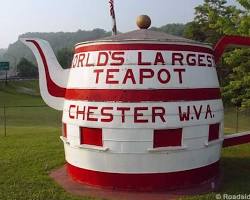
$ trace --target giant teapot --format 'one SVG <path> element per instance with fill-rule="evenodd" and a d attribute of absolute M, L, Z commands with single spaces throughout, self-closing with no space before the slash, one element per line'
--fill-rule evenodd
<path fill-rule="evenodd" d="M 214 47 L 195 41 L 147 29 L 149 25 L 143 22 L 138 30 L 93 41 L 82 42 L 75 45 L 73 61 L 70 69 L 63 69 L 58 62 L 49 43 L 41 39 L 27 38 L 20 39 L 34 52 L 39 68 L 39 79 L 41 95 L 45 102 L 52 108 L 63 111 L 62 123 L 63 127 L 63 134 L 61 138 L 64 145 L 68 173 L 73 179 L 85 184 L 115 189 L 141 190 L 145 191 L 173 189 L 192 186 L 206 182 L 219 174 L 219 164 L 222 146 L 228 146 L 243 143 L 249 141 L 249 135 L 241 134 L 225 137 L 223 133 L 223 104 L 221 99 L 220 88 L 216 71 L 216 65 L 219 61 L 225 48 L 230 45 L 236 45 L 245 46 L 250 45 L 250 39 L 246 37 L 232 36 L 224 36 Z"/>

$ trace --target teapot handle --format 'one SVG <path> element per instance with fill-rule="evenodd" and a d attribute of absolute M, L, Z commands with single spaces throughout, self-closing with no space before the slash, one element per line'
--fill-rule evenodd
<path fill-rule="evenodd" d="M 226 48 L 226 47 L 231 46 L 241 47 L 244 46 L 250 46 L 250 37 L 238 36 L 223 36 L 216 44 L 214 48 L 215 61 L 216 65 L 219 61 L 223 53 Z"/>
<path fill-rule="evenodd" d="M 223 147 L 226 148 L 224 147 L 229 147 L 233 146 L 238 145 L 249 143 L 250 143 L 250 131 L 247 132 L 237 133 L 224 136 Z"/>

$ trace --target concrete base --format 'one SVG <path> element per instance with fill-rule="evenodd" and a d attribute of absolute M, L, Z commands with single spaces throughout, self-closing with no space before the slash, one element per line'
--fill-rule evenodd
<path fill-rule="evenodd" d="M 79 183 L 73 180 L 69 177 L 67 173 L 66 166 L 64 166 L 55 170 L 50 173 L 50 177 L 51 177 L 68 192 L 74 195 L 99 198 L 113 200 L 124 200 L 133 199 L 156 200 L 168 199 L 173 200 L 179 197 L 185 195 L 195 195 L 204 194 L 209 192 L 218 191 L 221 184 L 222 176 L 215 177 L 203 183 L 193 187 L 179 190 L 172 190 L 164 192 L 137 192 L 121 191 L 104 189 L 90 186 Z"/>

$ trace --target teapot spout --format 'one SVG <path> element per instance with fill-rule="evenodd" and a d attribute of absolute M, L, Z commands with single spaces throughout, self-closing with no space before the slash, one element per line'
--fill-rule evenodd
<path fill-rule="evenodd" d="M 62 110 L 63 106 L 66 89 L 69 73 L 69 69 L 63 69 L 58 62 L 54 53 L 51 47 L 47 41 L 39 39 L 29 38 L 20 38 L 21 42 L 22 42 L 31 49 L 34 54 L 38 64 L 39 76 L 39 80 L 40 92 L 43 99 L 49 106 L 53 108 L 58 110 Z"/>

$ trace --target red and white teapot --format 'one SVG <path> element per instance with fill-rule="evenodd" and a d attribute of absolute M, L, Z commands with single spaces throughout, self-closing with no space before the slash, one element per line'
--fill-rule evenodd
<path fill-rule="evenodd" d="M 64 143 L 68 172 L 74 179 L 87 184 L 115 189 L 148 190 L 159 190 L 180 188 L 199 184 L 217 175 L 219 171 L 219 162 L 222 145 L 227 146 L 243 143 L 250 141 L 250 134 L 241 134 L 225 137 L 223 133 L 223 120 L 224 116 L 219 83 L 215 68 L 225 48 L 230 45 L 250 46 L 250 37 L 224 36 L 214 48 L 208 45 L 199 42 L 146 29 L 148 25 L 147 23 L 138 30 L 94 41 L 83 42 L 75 45 L 75 52 L 71 67 L 63 70 L 58 62 L 48 42 L 40 39 L 28 38 L 21 39 L 35 54 L 39 68 L 39 79 L 41 95 L 46 103 L 53 108 L 64 111 L 62 121 L 65 132 L 61 138 Z"/>

